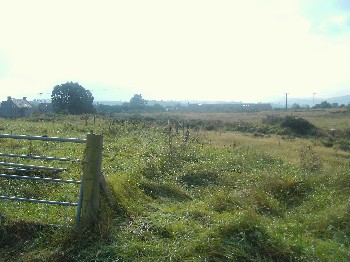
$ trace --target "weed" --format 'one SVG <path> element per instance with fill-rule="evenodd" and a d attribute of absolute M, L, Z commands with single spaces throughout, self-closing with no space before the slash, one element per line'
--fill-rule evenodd
<path fill-rule="evenodd" d="M 240 194 L 236 192 L 218 191 L 220 192 L 214 193 L 209 202 L 214 211 L 222 213 L 223 212 L 233 212 L 237 210 L 242 209 L 244 206 L 244 202 Z"/>
<path fill-rule="evenodd" d="M 203 253 L 203 256 L 210 260 L 214 261 L 229 260 L 233 261 L 260 260 L 258 261 L 269 260 L 273 261 L 282 260 L 284 261 L 293 259 L 294 254 L 293 249 L 286 244 L 275 239 L 268 233 L 258 214 L 251 210 L 237 212 L 231 216 L 224 217 L 217 228 L 213 229 L 208 235 L 209 243 L 203 247 L 197 249 L 197 251 Z"/>
<path fill-rule="evenodd" d="M 320 159 L 314 151 L 311 146 L 307 146 L 300 149 L 299 153 L 300 157 L 300 164 L 301 168 L 307 171 L 311 171 L 312 172 L 320 170 L 321 166 L 322 168 L 322 163 Z"/>
<path fill-rule="evenodd" d="M 268 215 L 281 215 L 284 210 L 283 210 L 281 206 L 283 206 L 277 199 L 273 197 L 273 195 L 262 190 L 254 190 L 251 194 L 251 203 L 249 203 L 258 213 Z"/>

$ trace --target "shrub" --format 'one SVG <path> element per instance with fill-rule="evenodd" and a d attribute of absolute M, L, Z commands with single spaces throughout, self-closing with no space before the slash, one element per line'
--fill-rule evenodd
<path fill-rule="evenodd" d="M 279 124 L 283 122 L 283 118 L 278 116 L 270 115 L 266 117 L 262 120 L 263 125 L 264 124 L 272 125 L 276 125 Z"/>
<path fill-rule="evenodd" d="M 338 142 L 335 147 L 337 147 L 335 148 L 343 151 L 350 151 L 350 142 L 346 140 L 342 140 Z"/>
<path fill-rule="evenodd" d="M 344 135 L 346 138 L 350 138 L 350 128 L 346 128 L 344 131 Z"/>
<path fill-rule="evenodd" d="M 329 147 L 329 148 L 333 147 L 334 143 L 333 139 L 331 138 L 327 138 L 322 140 L 321 141 L 322 145 L 326 146 L 324 147 Z"/>
<path fill-rule="evenodd" d="M 311 135 L 316 133 L 316 127 L 311 123 L 307 120 L 302 118 L 298 118 L 290 116 L 286 116 L 282 122 L 281 123 L 281 127 L 286 128 L 292 132 L 299 135 Z"/>

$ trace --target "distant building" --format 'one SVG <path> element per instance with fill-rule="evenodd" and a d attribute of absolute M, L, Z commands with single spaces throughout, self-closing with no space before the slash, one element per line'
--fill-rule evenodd
<path fill-rule="evenodd" d="M 0 116 L 8 118 L 18 118 L 30 116 L 33 114 L 33 106 L 27 101 L 26 97 L 23 97 L 23 99 L 18 99 L 12 98 L 9 96 L 6 101 L 2 101 L 1 103 L 0 112 Z"/>
<path fill-rule="evenodd" d="M 267 103 L 244 103 L 238 102 L 240 103 L 231 103 L 209 104 L 189 104 L 188 106 L 188 110 L 192 111 L 209 112 L 226 112 L 247 111 L 265 111 L 272 110 L 272 108 L 271 104 Z"/>

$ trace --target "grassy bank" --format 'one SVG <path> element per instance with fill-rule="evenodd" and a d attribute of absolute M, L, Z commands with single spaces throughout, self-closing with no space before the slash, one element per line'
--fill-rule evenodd
<path fill-rule="evenodd" d="M 101 117 L 87 122 L 77 117 L 54 116 L 19 120 L 9 120 L 1 119 L 2 133 L 72 137 L 84 138 L 91 129 L 104 136 L 103 173 L 112 189 L 118 205 L 112 209 L 103 198 L 101 202 L 100 225 L 88 232 L 82 232 L 47 224 L 74 225 L 74 211 L 60 210 L 43 205 L 0 202 L 0 258 L 5 261 L 190 261 L 347 261 L 350 257 L 349 239 L 350 231 L 349 197 L 350 193 L 349 162 L 350 152 L 323 145 L 324 137 L 289 135 L 273 133 L 256 136 L 256 131 L 239 132 L 220 129 L 209 131 L 201 126 L 190 128 L 189 140 L 184 141 L 181 129 L 177 135 L 175 127 L 169 135 L 169 128 L 161 121 L 170 115 L 152 116 L 137 120 L 121 117 L 113 118 Z M 28 144 L 0 140 L 1 151 L 34 151 L 39 154 L 70 156 L 82 154 L 81 148 L 58 145 Z M 27 185 L 0 180 L 1 194 L 14 190 L 16 194 L 32 194 L 43 195 L 48 198 L 74 198 L 77 193 L 75 188 L 71 192 L 66 188 L 48 188 L 44 190 L 35 183 Z M 347 130 L 348 114 L 337 114 L 338 123 L 330 116 L 336 129 L 343 132 Z M 253 126 L 261 125 L 266 115 L 247 115 L 240 120 Z M 223 119 L 219 117 L 189 115 L 172 117 L 187 121 L 203 118 L 203 122 Z M 328 127 L 316 117 L 303 115 L 328 137 Z M 70 167 L 70 172 L 61 175 L 78 178 L 80 174 L 80 165 Z M 226 119 L 239 119 L 241 115 L 225 115 Z M 158 121 L 150 121 L 150 117 Z"/>

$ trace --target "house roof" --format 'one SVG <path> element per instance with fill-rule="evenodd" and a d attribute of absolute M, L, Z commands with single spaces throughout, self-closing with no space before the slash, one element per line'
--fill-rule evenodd
<path fill-rule="evenodd" d="M 12 102 L 19 108 L 32 108 L 32 106 L 27 100 L 23 99 L 16 99 L 12 98 Z"/>

